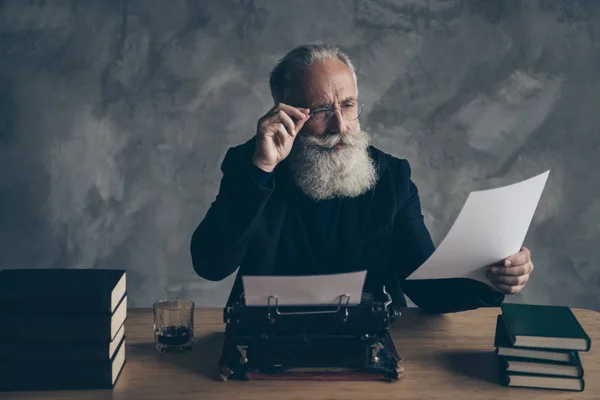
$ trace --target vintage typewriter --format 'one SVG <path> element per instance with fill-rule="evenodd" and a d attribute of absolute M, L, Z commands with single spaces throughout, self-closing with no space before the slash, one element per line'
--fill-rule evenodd
<path fill-rule="evenodd" d="M 391 298 L 384 290 L 386 298 L 381 301 L 364 292 L 360 301 L 351 303 L 348 295 L 340 295 L 338 304 L 333 306 L 279 306 L 277 296 L 269 296 L 266 306 L 245 306 L 243 292 L 233 306 L 224 308 L 224 321 L 226 325 L 224 344 L 219 366 L 221 380 L 285 379 L 294 380 L 380 380 L 394 382 L 403 376 L 402 358 L 398 355 L 389 333 L 388 326 L 399 313 L 393 309 Z"/>

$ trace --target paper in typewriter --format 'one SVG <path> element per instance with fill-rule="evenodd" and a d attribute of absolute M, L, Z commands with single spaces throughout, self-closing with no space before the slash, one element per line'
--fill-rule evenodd
<path fill-rule="evenodd" d="M 549 170 L 539 175 L 521 182 L 503 187 L 470 193 L 464 206 L 449 232 L 433 254 L 415 271 L 407 279 L 413 280 L 418 279 L 469 278 L 491 285 L 485 275 L 488 265 L 500 262 L 505 258 L 520 251 L 549 175 Z"/>
<path fill-rule="evenodd" d="M 342 304 L 360 304 L 364 282 L 366 277 L 366 271 L 361 271 L 352 273 L 317 275 L 293 276 L 243 276 L 242 279 L 246 306 L 268 306 L 269 296 L 276 296 L 278 306 L 338 305 L 340 301 L 340 295 L 346 295 L 350 297 L 347 303 L 345 298 Z M 275 304 L 272 299 L 271 304 Z"/>

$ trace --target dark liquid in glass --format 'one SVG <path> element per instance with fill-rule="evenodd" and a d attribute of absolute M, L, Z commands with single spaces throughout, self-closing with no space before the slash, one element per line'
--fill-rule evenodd
<path fill-rule="evenodd" d="M 191 348 L 192 341 L 191 338 L 191 331 L 188 327 L 182 326 L 167 326 L 160 329 L 156 334 L 156 346 L 159 351 L 182 351 Z"/>

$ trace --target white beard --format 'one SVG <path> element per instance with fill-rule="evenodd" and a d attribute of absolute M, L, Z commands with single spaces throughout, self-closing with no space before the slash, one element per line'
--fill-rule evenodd
<path fill-rule="evenodd" d="M 316 200 L 330 199 L 336 197 L 355 197 L 365 193 L 373 187 L 377 180 L 377 174 L 375 166 L 368 153 L 370 139 L 366 132 L 360 131 L 353 134 L 328 134 L 321 136 L 301 134 L 297 136 L 290 158 L 290 165 L 296 183 L 304 193 Z M 332 148 L 338 143 L 343 144 L 343 148 L 336 150 Z"/>

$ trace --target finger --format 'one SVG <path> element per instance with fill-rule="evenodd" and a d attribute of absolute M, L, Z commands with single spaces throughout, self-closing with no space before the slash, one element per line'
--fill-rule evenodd
<path fill-rule="evenodd" d="M 273 122 L 269 123 L 266 123 L 264 127 L 264 131 L 266 136 L 270 136 L 276 139 L 280 139 L 277 137 L 280 135 L 279 131 L 281 130 L 287 133 L 286 129 L 285 129 L 284 125 L 278 122 L 274 123 Z"/>
<path fill-rule="evenodd" d="M 521 265 L 525 264 L 530 261 L 530 252 L 528 248 L 522 247 L 520 251 L 517 253 L 506 258 L 505 261 L 505 266 L 517 265 Z"/>
<path fill-rule="evenodd" d="M 491 283 L 496 283 L 510 285 L 525 285 L 529 279 L 529 275 L 512 276 L 508 275 L 495 275 L 491 273 L 487 276 Z"/>
<path fill-rule="evenodd" d="M 510 267 L 493 266 L 489 271 L 493 274 L 500 275 L 507 275 L 516 276 L 530 274 L 533 269 L 533 263 L 526 263 L 528 264 Z"/>
<path fill-rule="evenodd" d="M 495 288 L 496 287 L 504 293 L 507 294 L 516 294 L 520 292 L 523 288 L 525 286 L 516 286 L 501 284 L 495 284 Z"/>
<path fill-rule="evenodd" d="M 295 124 L 296 132 L 300 132 L 300 131 L 304 125 L 310 118 L 311 116 L 307 114 L 305 114 L 306 116 L 307 117 L 301 120 L 297 120 Z M 308 111 L 307 112 L 308 114 Z"/>
<path fill-rule="evenodd" d="M 282 110 L 280 110 L 277 115 L 278 118 L 280 123 L 284 126 L 287 131 L 287 133 L 293 137 L 295 137 L 297 132 L 296 128 L 294 123 L 288 114 L 287 114 Z"/>
<path fill-rule="evenodd" d="M 293 140 L 293 137 L 290 135 L 282 124 L 277 124 L 276 136 L 276 140 L 278 144 L 283 146 L 285 144 L 289 142 L 287 141 Z"/>
<path fill-rule="evenodd" d="M 290 107 L 291 110 L 296 111 L 300 111 L 300 113 L 301 117 L 296 117 L 294 121 L 296 133 L 300 132 L 305 123 L 309 120 L 311 116 L 309 114 L 310 110 L 306 108 L 296 108 L 289 106 L 286 107 Z M 296 116 L 297 115 L 298 115 L 295 111 L 292 115 Z M 287 109 L 286 110 L 286 112 L 290 112 Z"/>
<path fill-rule="evenodd" d="M 297 120 L 303 120 L 307 119 L 307 117 L 309 110 L 307 109 L 302 109 L 294 107 L 291 106 L 283 103 L 280 103 L 273 109 L 275 113 L 276 113 L 281 110 L 293 118 Z"/>
<path fill-rule="evenodd" d="M 296 134 L 300 131 L 305 123 L 310 118 L 309 111 L 311 110 L 304 108 L 297 108 L 293 107 L 280 103 L 272 110 L 272 114 L 279 118 L 279 116 L 282 112 L 289 116 L 290 118 L 294 120 L 294 129 Z"/>

